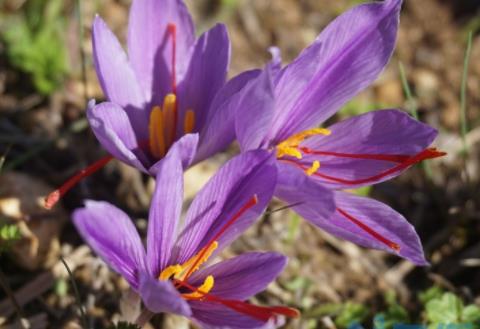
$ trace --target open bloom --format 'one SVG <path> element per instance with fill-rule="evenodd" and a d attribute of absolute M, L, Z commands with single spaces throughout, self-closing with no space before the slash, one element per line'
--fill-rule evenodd
<path fill-rule="evenodd" d="M 65 192 L 81 179 L 99 169 L 112 159 L 116 158 L 148 174 L 155 175 L 156 166 L 175 142 L 185 135 L 194 134 L 192 138 L 183 139 L 184 156 L 182 160 L 184 167 L 204 159 L 228 146 L 234 139 L 234 119 L 229 102 L 230 96 L 238 92 L 256 72 L 248 71 L 225 83 L 230 59 L 230 43 L 225 25 L 218 24 L 196 39 L 192 19 L 182 0 L 134 0 L 131 7 L 128 29 L 128 57 L 117 39 L 101 18 L 97 16 L 94 21 L 92 34 L 94 63 L 98 78 L 108 101 L 97 105 L 91 100 L 86 114 L 91 127 L 98 140 L 110 155 L 87 168 L 71 179 L 47 200 L 47 207 L 51 207 Z M 198 150 L 193 150 L 198 140 Z"/>
<path fill-rule="evenodd" d="M 85 240 L 109 266 L 122 275 L 140 295 L 147 309 L 154 313 L 170 312 L 190 317 L 203 326 L 211 328 L 245 328 L 274 327 L 283 316 L 298 316 L 298 311 L 285 307 L 263 307 L 253 305 L 244 301 L 264 289 L 283 270 L 287 259 L 280 254 L 268 252 L 251 252 L 211 265 L 204 265 L 253 223 L 265 208 L 273 194 L 276 178 L 276 167 L 270 153 L 262 151 L 252 151 L 238 156 L 223 166 L 198 194 L 191 204 L 184 220 L 180 222 L 183 192 L 183 171 L 178 147 L 173 147 L 160 166 L 149 215 L 146 252 L 132 222 L 124 212 L 105 202 L 86 201 L 86 207 L 76 210 L 73 216 L 75 225 Z"/>
<path fill-rule="evenodd" d="M 382 203 L 366 198 L 355 196 L 342 190 L 374 184 L 394 177 L 419 161 L 444 155 L 434 149 L 428 148 L 436 136 L 436 130 L 411 118 L 399 110 L 381 110 L 354 117 L 325 128 L 317 128 L 337 111 L 350 99 L 376 79 L 389 60 L 393 51 L 398 27 L 401 0 L 387 0 L 357 6 L 337 18 L 290 64 L 282 69 L 278 49 L 272 49 L 273 60 L 257 78 L 249 82 L 243 91 L 236 96 L 237 102 L 236 135 L 243 151 L 258 149 L 269 150 L 276 155 L 279 172 L 275 195 L 292 205 L 297 212 L 327 232 L 367 247 L 376 248 L 399 254 L 417 264 L 426 264 L 420 241 L 413 227 L 401 215 Z"/>

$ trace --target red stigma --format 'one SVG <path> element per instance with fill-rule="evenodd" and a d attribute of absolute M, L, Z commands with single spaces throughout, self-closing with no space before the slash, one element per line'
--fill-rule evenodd
<path fill-rule="evenodd" d="M 176 76 L 176 58 L 177 36 L 177 31 L 176 24 L 170 22 L 167 26 L 167 30 L 170 36 L 172 43 L 171 65 L 172 71 L 171 81 L 172 87 L 172 94 L 176 94 L 177 89 Z"/>
<path fill-rule="evenodd" d="M 370 159 L 374 160 L 394 162 L 401 163 L 409 159 L 411 157 L 407 155 L 397 155 L 375 154 L 362 154 L 342 153 L 326 151 L 318 151 L 305 147 L 301 147 L 300 149 L 304 154 L 321 155 L 339 157 L 347 158 L 360 159 Z"/>
<path fill-rule="evenodd" d="M 398 253 L 401 249 L 400 245 L 390 240 L 383 236 L 379 233 L 374 230 L 367 225 L 363 223 L 359 220 L 343 210 L 339 208 L 335 209 L 343 216 L 363 230 L 371 236 L 391 249 Z"/>
<path fill-rule="evenodd" d="M 292 308 L 281 306 L 266 307 L 254 305 L 243 301 L 238 300 L 226 299 L 203 292 L 195 287 L 194 287 L 183 281 L 175 279 L 174 284 L 188 289 L 194 292 L 197 292 L 203 295 L 198 299 L 210 302 L 221 304 L 239 313 L 241 313 L 261 321 L 265 322 L 277 315 L 281 315 L 292 318 L 299 317 L 300 313 L 298 310 Z"/>
<path fill-rule="evenodd" d="M 177 86 L 176 75 L 177 71 L 176 66 L 176 60 L 177 38 L 177 28 L 175 23 L 169 23 L 167 26 L 167 30 L 170 36 L 172 44 L 171 46 L 172 51 L 171 56 L 171 71 L 172 69 L 171 76 L 172 92 L 175 96 L 177 93 Z M 176 100 L 175 105 L 174 114 L 173 127 L 170 139 L 173 142 L 176 136 L 176 130 L 178 122 L 178 112 L 177 108 L 178 104 L 178 100 Z"/>
<path fill-rule="evenodd" d="M 102 158 L 88 167 L 81 170 L 75 175 L 67 180 L 63 185 L 48 195 L 45 199 L 44 205 L 46 209 L 50 209 L 72 188 L 80 181 L 84 178 L 89 176 L 105 166 L 109 162 L 114 158 L 110 155 Z"/>
<path fill-rule="evenodd" d="M 331 155 L 334 156 L 361 159 L 371 159 L 385 161 L 398 162 L 397 165 L 378 174 L 365 178 L 353 180 L 345 179 L 316 172 L 312 174 L 325 180 L 348 185 L 356 185 L 370 183 L 407 168 L 424 160 L 436 158 L 446 155 L 446 152 L 441 152 L 432 147 L 424 150 L 413 156 L 401 155 L 363 154 L 350 154 L 330 152 L 314 151 L 307 149 L 306 154 Z M 281 160 L 293 164 L 303 170 L 309 169 L 308 167 L 293 160 Z"/>
<path fill-rule="evenodd" d="M 258 199 L 256 195 L 255 195 L 249 199 L 232 217 L 209 241 L 203 249 L 204 250 L 200 253 L 195 262 L 190 268 L 186 275 L 185 275 L 184 279 L 187 280 L 200 261 L 205 255 L 212 243 L 216 241 L 247 211 L 258 203 Z"/>

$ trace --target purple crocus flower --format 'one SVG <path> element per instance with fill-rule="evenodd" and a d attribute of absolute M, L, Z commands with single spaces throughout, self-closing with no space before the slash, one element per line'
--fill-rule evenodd
<path fill-rule="evenodd" d="M 388 0 L 357 6 L 337 18 L 290 64 L 282 68 L 278 49 L 272 49 L 273 60 L 259 76 L 248 83 L 242 92 L 235 96 L 237 104 L 236 132 L 242 151 L 264 149 L 276 154 L 278 169 L 278 184 L 275 195 L 290 204 L 299 214 L 329 233 L 367 247 L 381 249 L 395 253 L 417 264 L 426 264 L 420 241 L 414 229 L 405 218 L 386 205 L 370 199 L 353 195 L 342 190 L 374 184 L 395 177 L 414 164 L 423 160 L 444 155 L 434 149 L 427 149 L 437 135 L 436 130 L 411 118 L 399 110 L 381 110 L 354 117 L 325 128 L 317 128 L 336 112 L 351 98 L 374 81 L 388 62 L 394 49 L 402 0 Z"/>
<path fill-rule="evenodd" d="M 81 179 L 93 173 L 114 158 L 118 159 L 148 174 L 155 175 L 158 163 L 165 155 L 173 144 L 184 136 L 193 135 L 183 140 L 182 162 L 185 167 L 204 159 L 228 146 L 234 139 L 234 116 L 229 105 L 230 96 L 236 94 L 257 71 L 248 71 L 234 78 L 225 84 L 230 58 L 230 43 L 226 28 L 223 24 L 218 24 L 196 39 L 192 19 L 182 0 L 134 0 L 131 7 L 128 29 L 128 57 L 116 37 L 99 16 L 95 17 L 92 34 L 94 62 L 98 78 L 108 101 L 97 105 L 92 100 L 88 105 L 87 116 L 91 127 L 98 140 L 110 154 L 73 177 L 47 198 L 46 205 L 49 209 L 73 186 Z"/>
<path fill-rule="evenodd" d="M 87 201 L 85 207 L 75 211 L 73 215 L 74 223 L 85 240 L 110 267 L 123 276 L 141 297 L 147 309 L 153 313 L 170 312 L 190 317 L 205 328 L 273 328 L 283 316 L 298 316 L 298 311 L 286 307 L 263 307 L 250 304 L 244 301 L 262 290 L 284 269 L 286 258 L 281 254 L 270 252 L 251 252 L 208 266 L 204 264 L 210 260 L 252 224 L 264 210 L 273 195 L 277 172 L 274 159 L 269 152 L 261 151 L 245 152 L 226 163 L 198 194 L 191 204 L 184 221 L 180 221 L 183 193 L 183 176 L 182 159 L 178 145 L 172 148 L 160 165 L 156 180 L 156 188 L 153 196 L 149 215 L 146 252 L 132 222 L 126 214 L 112 205 L 105 202 Z"/>

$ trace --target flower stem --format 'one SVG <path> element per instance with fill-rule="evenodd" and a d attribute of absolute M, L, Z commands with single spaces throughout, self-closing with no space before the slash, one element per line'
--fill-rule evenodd
<path fill-rule="evenodd" d="M 135 321 L 136 325 L 140 327 L 141 328 L 143 328 L 146 324 L 154 315 L 154 313 L 149 310 L 146 308 L 145 308 Z"/>

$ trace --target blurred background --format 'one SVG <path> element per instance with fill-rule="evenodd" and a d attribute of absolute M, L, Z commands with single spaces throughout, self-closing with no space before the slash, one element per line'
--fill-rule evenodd
<path fill-rule="evenodd" d="M 480 327 L 480 60 L 480 0 L 405 0 L 395 55 L 382 76 L 369 88 L 345 106 L 335 120 L 381 108 L 400 108 L 419 115 L 419 119 L 439 129 L 440 133 L 435 145 L 449 155 L 411 169 L 397 179 L 354 192 L 384 201 L 409 219 L 419 232 L 431 266 L 420 268 L 386 253 L 366 250 L 315 229 L 288 210 L 269 213 L 224 253 L 224 258 L 250 250 L 276 250 L 289 256 L 289 265 L 277 282 L 253 301 L 262 304 L 285 304 L 300 309 L 303 317 L 287 322 L 286 328 L 345 328 L 359 323 L 365 327 L 390 328 L 396 323 L 417 323 L 438 329 L 438 324 L 469 323 L 472 329 Z M 109 270 L 83 243 L 69 220 L 71 212 L 87 198 L 111 201 L 133 216 L 140 231 L 145 232 L 146 218 L 153 182 L 116 160 L 77 186 L 51 212 L 43 209 L 42 198 L 74 173 L 106 154 L 89 130 L 85 117 L 86 99 L 104 100 L 92 66 L 91 24 L 95 14 L 100 14 L 124 44 L 126 35 L 129 0 L 0 0 L 0 288 L 0 328 L 22 328 L 18 316 L 28 319 L 30 328 L 82 328 L 80 303 L 89 328 L 105 328 L 120 320 L 133 321 L 138 313 L 138 301 L 128 291 L 127 283 Z M 188 0 L 187 5 L 191 8 L 199 34 L 219 20 L 227 24 L 233 46 L 231 76 L 250 68 L 263 66 L 269 58 L 266 49 L 273 44 L 281 48 L 284 62 L 289 63 L 334 17 L 363 0 Z M 189 170 L 186 175 L 186 197 L 189 201 L 217 168 L 236 151 L 234 147 Z M 189 322 L 182 318 L 159 315 L 150 322 L 156 328 L 190 328 Z M 469 67 L 464 66 L 470 30 L 473 34 Z M 271 209 L 279 208 L 281 203 L 273 201 Z M 63 258 L 73 274 L 69 276 Z"/>

